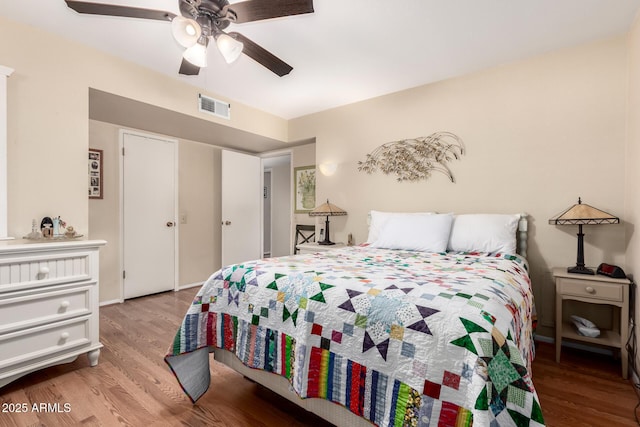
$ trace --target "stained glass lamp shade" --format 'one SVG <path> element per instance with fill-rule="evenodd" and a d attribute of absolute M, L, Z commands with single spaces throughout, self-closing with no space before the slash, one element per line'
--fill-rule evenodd
<path fill-rule="evenodd" d="M 332 204 L 328 201 L 310 211 L 309 214 L 311 216 L 326 216 L 325 227 L 325 236 L 323 241 L 318 242 L 319 245 L 334 245 L 335 243 L 330 241 L 329 236 L 329 216 L 342 216 L 347 215 L 347 212 L 340 208 Z"/>
<path fill-rule="evenodd" d="M 582 227 L 584 225 L 616 224 L 620 223 L 620 219 L 608 213 L 581 202 L 580 197 L 577 203 L 550 219 L 548 224 L 557 225 L 578 225 L 579 229 L 578 235 L 577 263 L 575 267 L 570 267 L 566 270 L 570 273 L 587 274 L 595 274 L 593 270 L 585 267 L 584 258 L 584 236 Z"/>

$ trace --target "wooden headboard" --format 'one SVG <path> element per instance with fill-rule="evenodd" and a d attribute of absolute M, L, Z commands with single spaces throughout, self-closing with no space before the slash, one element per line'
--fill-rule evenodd
<path fill-rule="evenodd" d="M 520 217 L 518 225 L 517 234 L 517 253 L 525 258 L 527 257 L 527 253 L 528 223 L 528 213 L 519 213 Z"/>

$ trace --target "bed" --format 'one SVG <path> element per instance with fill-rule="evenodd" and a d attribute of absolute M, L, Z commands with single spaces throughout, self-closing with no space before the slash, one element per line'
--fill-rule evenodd
<path fill-rule="evenodd" d="M 526 215 L 476 215 L 383 213 L 373 211 L 367 244 L 313 254 L 264 259 L 223 267 L 206 281 L 189 308 L 165 359 L 188 397 L 195 403 L 206 391 L 210 384 L 209 353 L 221 362 L 336 425 L 421 426 L 544 426 L 543 416 L 531 376 L 535 312 L 526 258 Z"/>

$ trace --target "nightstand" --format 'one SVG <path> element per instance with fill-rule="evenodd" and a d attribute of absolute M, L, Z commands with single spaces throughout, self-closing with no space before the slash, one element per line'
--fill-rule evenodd
<path fill-rule="evenodd" d="M 342 243 L 336 243 L 333 245 L 320 245 L 316 242 L 311 242 L 298 245 L 298 249 L 300 254 L 308 254 L 327 251 L 337 249 L 344 248 L 346 244 Z"/>
<path fill-rule="evenodd" d="M 561 346 L 562 338 L 607 346 L 620 349 L 622 362 L 622 375 L 626 380 L 628 373 L 628 355 L 625 345 L 628 338 L 629 310 L 629 289 L 630 281 L 626 279 L 616 279 L 601 275 L 572 274 L 567 272 L 566 268 L 553 268 L 556 290 L 556 362 L 560 362 Z M 600 336 L 596 338 L 587 337 L 578 334 L 574 325 L 570 322 L 563 322 L 563 300 L 573 300 L 591 304 L 605 304 L 615 307 L 614 312 L 619 312 L 619 323 L 615 320 L 613 330 L 601 330 Z"/>

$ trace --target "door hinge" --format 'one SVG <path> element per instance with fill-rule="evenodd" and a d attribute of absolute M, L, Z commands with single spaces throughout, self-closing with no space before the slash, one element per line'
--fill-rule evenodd
<path fill-rule="evenodd" d="M 126 271 L 123 270 L 122 275 L 123 279 L 126 279 Z"/>
<path fill-rule="evenodd" d="M 126 148 L 122 147 L 122 156 L 126 155 L 125 154 L 125 149 Z"/>

